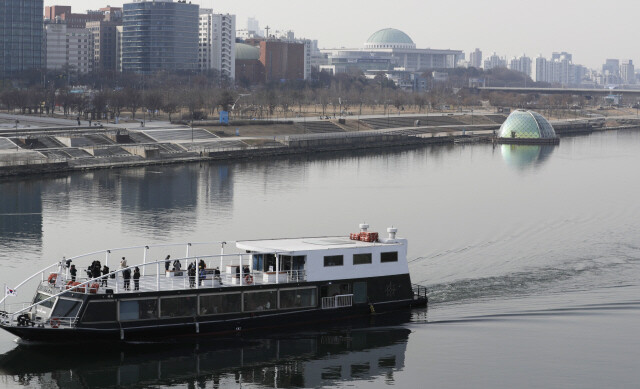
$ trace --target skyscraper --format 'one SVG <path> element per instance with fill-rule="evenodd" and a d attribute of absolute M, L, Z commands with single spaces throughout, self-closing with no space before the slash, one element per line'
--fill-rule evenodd
<path fill-rule="evenodd" d="M 482 51 L 478 48 L 476 48 L 474 52 L 470 53 L 470 61 L 469 66 L 474 67 L 480 69 L 482 66 Z"/>
<path fill-rule="evenodd" d="M 0 5 L 0 76 L 5 77 L 28 69 L 41 69 L 43 65 L 42 53 L 43 49 L 43 0 L 1 0 Z"/>
<path fill-rule="evenodd" d="M 633 62 L 629 59 L 630 60 L 623 60 L 620 66 L 620 76 L 622 80 L 625 84 L 635 84 L 636 79 L 635 78 L 635 71 Z"/>
<path fill-rule="evenodd" d="M 214 14 L 212 9 L 200 9 L 200 15 L 199 48 L 198 63 L 200 70 L 214 69 L 219 71 L 221 75 L 233 79 L 235 78 L 235 72 L 236 30 L 235 15 L 223 14 Z"/>
<path fill-rule="evenodd" d="M 132 3 L 127 3 L 123 5 L 122 67 L 124 72 L 151 73 L 159 71 L 198 70 L 198 38 L 199 6 L 195 4 L 189 4 L 185 2 L 173 2 L 173 0 L 158 0 L 152 1 L 136 0 Z"/>

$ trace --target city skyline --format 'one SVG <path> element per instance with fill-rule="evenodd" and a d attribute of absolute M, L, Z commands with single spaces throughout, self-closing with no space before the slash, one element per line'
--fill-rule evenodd
<path fill-rule="evenodd" d="M 638 63 L 640 57 L 628 44 L 629 40 L 622 38 L 628 35 L 633 18 L 632 13 L 619 13 L 619 9 L 633 9 L 634 5 L 630 0 L 616 1 L 617 7 L 603 7 L 597 3 L 582 3 L 577 8 L 574 2 L 563 0 L 541 0 L 528 8 L 520 2 L 493 0 L 491 4 L 463 1 L 462 5 L 428 4 L 428 14 L 414 11 L 423 7 L 410 0 L 401 0 L 394 2 L 394 12 L 390 14 L 389 3 L 376 0 L 365 2 L 360 1 L 343 3 L 333 0 L 326 1 L 311 11 L 307 4 L 277 0 L 266 3 L 253 0 L 238 2 L 226 0 L 190 0 L 195 4 L 223 13 L 236 14 L 238 29 L 244 28 L 248 17 L 254 17 L 260 21 L 261 29 L 268 25 L 275 29 L 291 29 L 297 36 L 318 40 L 321 48 L 360 47 L 373 32 L 386 27 L 397 28 L 407 33 L 420 48 L 446 48 L 463 50 L 467 56 L 478 46 L 486 56 L 494 52 L 508 59 L 525 54 L 533 59 L 541 54 L 547 58 L 552 52 L 567 51 L 573 53 L 574 61 L 594 69 L 600 69 L 606 58 L 631 59 Z M 44 0 L 45 5 L 72 5 L 74 12 L 83 12 L 108 5 L 119 6 L 128 1 L 116 0 Z M 354 16 L 359 14 L 358 22 L 354 24 Z M 398 17 L 404 9 L 406 13 L 402 18 Z M 524 13 L 528 14 L 521 17 L 513 17 Z"/>

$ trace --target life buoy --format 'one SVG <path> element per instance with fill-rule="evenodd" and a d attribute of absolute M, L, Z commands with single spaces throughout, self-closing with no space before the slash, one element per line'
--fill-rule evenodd
<path fill-rule="evenodd" d="M 98 293 L 99 285 L 98 283 L 94 283 L 90 285 L 89 289 L 89 293 L 94 294 Z"/>
<path fill-rule="evenodd" d="M 60 319 L 58 318 L 51 318 L 49 323 L 51 328 L 59 328 L 60 324 Z"/>
<path fill-rule="evenodd" d="M 249 274 L 244 277 L 245 283 L 249 285 L 253 283 L 253 279 L 252 275 Z"/>
<path fill-rule="evenodd" d="M 55 284 L 57 279 L 57 273 L 51 273 L 48 278 L 49 285 L 50 284 Z"/>

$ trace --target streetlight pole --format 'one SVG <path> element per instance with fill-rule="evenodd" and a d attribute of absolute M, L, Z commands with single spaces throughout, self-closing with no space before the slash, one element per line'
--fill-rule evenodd
<path fill-rule="evenodd" d="M 19 120 L 15 120 L 15 124 L 16 140 L 16 151 L 19 151 L 18 140 L 18 128 Z"/>

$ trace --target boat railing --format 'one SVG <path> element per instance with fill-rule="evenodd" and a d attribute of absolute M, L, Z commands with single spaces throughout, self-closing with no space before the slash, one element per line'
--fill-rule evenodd
<path fill-rule="evenodd" d="M 192 246 L 201 245 L 221 245 L 221 253 L 224 253 L 224 245 L 229 242 L 223 241 L 216 241 L 212 242 L 198 242 L 176 243 L 149 245 L 145 245 L 107 249 L 97 251 L 83 254 L 67 258 L 63 256 L 63 259 L 52 264 L 36 272 L 21 282 L 12 289 L 17 292 L 23 285 L 40 275 L 42 281 L 44 281 L 46 275 L 57 268 L 60 273 L 67 263 L 71 263 L 72 261 L 89 257 L 94 257 L 101 254 L 105 256 L 105 265 L 108 265 L 111 254 L 139 249 L 143 249 L 143 264 L 147 262 L 146 260 L 150 249 L 155 248 L 164 248 L 185 246 L 186 250 L 186 257 L 190 257 L 190 250 Z M 0 300 L 0 304 L 2 304 L 8 296 L 6 295 Z"/>
<path fill-rule="evenodd" d="M 179 271 L 184 275 L 177 277 L 167 277 L 164 265 L 166 260 L 160 260 L 124 267 L 98 277 L 84 279 L 76 278 L 76 282 L 66 278 L 64 274 L 58 272 L 53 285 L 43 280 L 38 290 L 46 289 L 50 296 L 32 304 L 24 304 L 20 309 L 7 314 L 11 317 L 9 323 L 14 323 L 15 319 L 21 314 L 28 311 L 37 306 L 70 292 L 88 294 L 97 294 L 103 289 L 105 293 L 124 293 L 144 291 L 157 291 L 187 289 L 198 289 L 202 287 L 213 287 L 220 286 L 221 281 L 232 279 L 234 274 L 224 274 L 201 277 L 201 272 L 196 270 L 193 276 L 188 276 L 188 269 Z M 173 259 L 197 266 L 199 261 L 219 259 L 221 268 L 224 259 L 230 259 L 237 258 L 238 267 L 243 267 L 243 258 L 258 254 L 274 254 L 272 253 L 231 254 L 208 255 Z M 156 266 L 155 276 L 140 276 L 137 287 L 132 274 L 127 282 L 122 275 L 128 270 L 132 273 L 136 267 L 142 268 Z M 272 283 L 277 283 L 298 282 L 291 279 L 299 280 L 303 275 L 300 271 L 282 271 L 276 272 L 286 277 L 275 277 Z M 245 286 L 264 284 L 264 281 L 254 282 L 258 273 L 250 271 L 237 279 L 236 285 Z M 106 287 L 101 286 L 106 279 Z M 249 260 L 245 259 L 245 263 L 250 264 Z M 247 282 L 250 275 L 251 282 Z M 276 254 L 287 254 L 286 252 Z"/>
<path fill-rule="evenodd" d="M 330 297 L 323 297 L 321 301 L 322 309 L 328 309 L 344 307 L 349 307 L 353 305 L 353 294 L 344 294 L 342 295 L 338 295 Z"/>
<path fill-rule="evenodd" d="M 427 288 L 424 286 L 416 284 L 412 284 L 412 288 L 414 297 L 414 299 L 427 299 Z"/>

